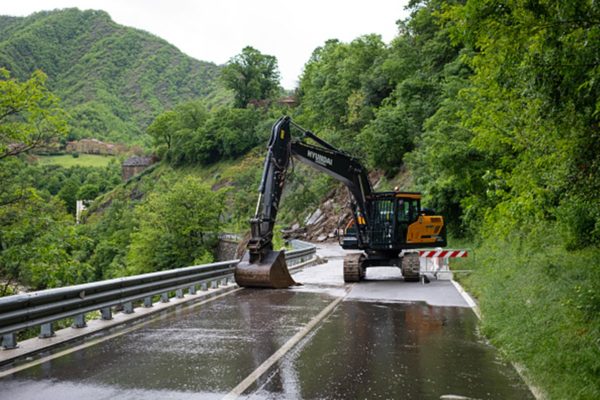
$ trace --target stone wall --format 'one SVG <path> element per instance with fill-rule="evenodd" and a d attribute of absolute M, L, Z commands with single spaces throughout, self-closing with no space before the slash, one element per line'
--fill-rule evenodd
<path fill-rule="evenodd" d="M 224 261 L 231 260 L 236 258 L 236 252 L 239 242 L 234 240 L 229 239 L 221 238 L 218 245 L 217 252 L 217 261 Z"/>

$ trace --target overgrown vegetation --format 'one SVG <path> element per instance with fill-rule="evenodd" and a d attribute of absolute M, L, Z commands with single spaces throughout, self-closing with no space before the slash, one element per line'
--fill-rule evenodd
<path fill-rule="evenodd" d="M 46 86 L 47 77 L 42 71 L 36 70 L 24 83 L 12 78 L 8 70 L 0 67 L 0 160 L 27 152 L 44 146 L 65 136 L 67 132 L 67 124 L 65 112 L 58 106 L 59 100 Z"/>
<path fill-rule="evenodd" d="M 269 118 L 267 113 L 259 109 L 253 108 L 242 108 L 220 107 L 209 110 L 203 101 L 196 101 L 181 104 L 177 107 L 158 116 L 148 128 L 148 132 L 154 139 L 155 151 L 171 165 L 178 166 L 199 164 L 208 165 L 224 159 L 233 159 L 241 156 L 259 143 L 263 143 L 266 136 L 262 122 Z"/>
<path fill-rule="evenodd" d="M 2 280 L 0 295 L 11 293 L 18 284 L 37 289 L 86 282 L 93 277 L 90 265 L 81 259 L 80 250 L 87 245 L 88 238 L 80 234 L 74 223 L 75 203 L 77 199 L 92 199 L 102 193 L 109 191 L 120 182 L 120 169 L 115 162 L 104 168 L 82 167 L 64 168 L 57 166 L 43 166 L 31 165 L 15 157 L 2 160 L 0 171 L 0 225 L 0 276 Z"/>
<path fill-rule="evenodd" d="M 301 107 L 298 117 L 356 155 L 367 152 L 370 164 L 392 175 L 404 164 L 411 170 L 416 188 L 424 192 L 429 205 L 445 216 L 451 234 L 478 247 L 476 271 L 465 283 L 478 296 L 484 316 L 485 333 L 512 359 L 526 366 L 534 382 L 539 384 L 551 398 L 596 398 L 600 396 L 600 372 L 598 270 L 600 216 L 599 99 L 600 10 L 595 2 L 467 1 L 411 1 L 412 16 L 400 24 L 399 36 L 387 47 L 374 36 L 365 36 L 348 44 L 331 41 L 315 51 L 300 82 Z"/>
<path fill-rule="evenodd" d="M 214 258 L 212 251 L 216 245 L 221 226 L 220 219 L 224 207 L 222 190 L 214 192 L 206 185 L 202 184 L 192 177 L 187 176 L 162 193 L 152 192 L 141 205 L 136 207 L 134 217 L 139 221 L 139 229 L 132 234 L 132 242 L 128 256 L 127 269 L 134 274 L 169 269 L 212 262 Z"/>

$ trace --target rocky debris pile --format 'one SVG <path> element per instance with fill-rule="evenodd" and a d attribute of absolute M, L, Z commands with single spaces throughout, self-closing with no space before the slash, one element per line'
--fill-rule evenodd
<path fill-rule="evenodd" d="M 285 239 L 300 239 L 312 242 L 320 242 L 337 240 L 337 232 L 338 228 L 344 226 L 351 216 L 348 205 L 350 198 L 348 190 L 345 187 L 341 186 L 330 192 L 326 199 L 315 211 L 308 215 L 304 222 L 304 227 L 297 223 L 282 232 Z"/>
<path fill-rule="evenodd" d="M 337 235 L 338 229 L 345 227 L 352 217 L 350 210 L 351 195 L 348 189 L 344 186 L 340 184 L 328 194 L 322 204 L 304 220 L 304 226 L 298 223 L 282 231 L 284 239 L 300 239 L 313 242 L 338 241 Z M 380 171 L 374 171 L 369 174 L 370 182 L 375 182 L 374 187 L 377 187 L 383 175 Z"/>

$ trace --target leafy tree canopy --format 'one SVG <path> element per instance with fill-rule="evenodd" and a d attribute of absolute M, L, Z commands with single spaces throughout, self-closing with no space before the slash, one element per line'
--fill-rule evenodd
<path fill-rule="evenodd" d="M 197 179 L 188 177 L 174 184 L 167 193 L 152 193 L 143 204 L 136 208 L 136 215 L 140 223 L 139 231 L 133 233 L 132 244 L 128 256 L 128 270 L 132 273 L 140 273 L 181 267 L 213 261 L 212 250 L 218 237 L 220 225 L 220 217 L 223 210 L 223 192 L 214 192 L 208 187 L 199 183 Z"/>
<path fill-rule="evenodd" d="M 47 76 L 39 70 L 35 71 L 27 81 L 20 82 L 10 76 L 10 74 L 6 69 L 0 68 L 0 160 L 6 157 L 20 154 L 29 150 L 47 145 L 60 139 L 67 134 L 67 126 L 66 115 L 60 107 L 58 98 L 48 90 L 46 84 Z"/>
<path fill-rule="evenodd" d="M 205 103 L 201 101 L 183 103 L 177 107 L 158 116 L 148 129 L 148 133 L 153 137 L 155 146 L 159 155 L 174 165 L 181 165 L 198 163 L 207 165 L 223 159 L 229 159 L 239 157 L 258 144 L 260 135 L 259 124 L 263 118 L 262 113 L 259 109 L 253 107 L 247 108 L 240 108 L 218 107 L 209 111 Z"/>
<path fill-rule="evenodd" d="M 269 55 L 265 55 L 252 47 L 248 46 L 243 49 L 241 53 L 233 57 L 223 69 L 221 73 L 221 78 L 226 87 L 234 91 L 235 97 L 235 106 L 239 108 L 243 108 L 247 107 L 249 103 L 271 99 L 280 92 L 279 82 L 280 78 L 276 57 Z"/>

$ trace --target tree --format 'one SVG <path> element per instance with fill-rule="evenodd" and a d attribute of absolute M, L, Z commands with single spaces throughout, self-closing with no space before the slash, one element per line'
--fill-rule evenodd
<path fill-rule="evenodd" d="M 79 185 L 75 178 L 72 177 L 65 181 L 57 196 L 64 201 L 68 212 L 74 215 L 76 210 L 76 204 Z"/>
<path fill-rule="evenodd" d="M 96 198 L 99 194 L 100 192 L 99 186 L 96 184 L 85 184 L 80 187 L 79 188 L 77 192 L 77 200 L 92 200 Z"/>
<path fill-rule="evenodd" d="M 135 211 L 140 224 L 139 230 L 132 235 L 132 242 L 127 259 L 129 271 L 133 274 L 188 266 L 194 263 L 210 262 L 213 258 L 212 254 L 220 226 L 220 217 L 223 210 L 223 192 L 212 192 L 209 187 L 200 183 L 190 176 L 176 183 L 165 193 L 151 193 L 143 204 L 137 207 Z"/>
<path fill-rule="evenodd" d="M 381 75 L 376 76 L 374 71 L 386 52 L 386 48 L 380 36 L 371 34 L 360 37 L 349 43 L 343 43 L 336 40 L 328 40 L 323 46 L 316 49 L 305 66 L 300 82 L 299 90 L 303 111 L 303 117 L 313 129 L 351 129 L 354 134 L 369 121 L 372 116 L 371 107 L 380 105 L 382 93 L 388 93 L 377 81 Z"/>
<path fill-rule="evenodd" d="M 258 144 L 257 128 L 261 116 L 255 109 L 221 108 L 212 113 L 211 117 L 205 128 L 214 132 L 213 137 L 215 137 L 222 158 L 235 158 L 244 154 L 250 149 Z"/>
<path fill-rule="evenodd" d="M 6 69 L 0 68 L 0 159 L 22 153 L 58 140 L 67 135 L 67 125 L 65 113 L 59 106 L 59 99 L 46 88 L 46 75 L 39 69 L 32 74 L 30 79 L 22 83 L 10 78 L 10 74 Z"/>
<path fill-rule="evenodd" d="M 35 289 L 40 289 L 84 282 L 90 278 L 91 270 L 88 264 L 80 262 L 74 254 L 86 238 L 78 236 L 75 231 L 72 217 L 67 214 L 61 201 L 45 192 L 29 186 L 29 182 L 20 175 L 23 171 L 30 172 L 24 162 L 17 157 L 10 157 L 1 161 L 0 176 L 0 259 L 0 296 L 11 293 L 11 286 L 23 285 Z"/>
<path fill-rule="evenodd" d="M 169 110 L 157 116 L 147 129 L 147 133 L 153 138 L 154 146 L 158 148 L 165 145 L 165 149 L 161 152 L 167 152 L 171 147 L 173 133 L 177 128 L 177 112 L 173 110 Z"/>
<path fill-rule="evenodd" d="M 279 82 L 280 76 L 276 57 L 269 55 L 264 55 L 252 47 L 248 46 L 243 49 L 241 53 L 233 57 L 223 69 L 221 74 L 221 78 L 226 87 L 234 91 L 235 97 L 235 106 L 241 108 L 246 108 L 249 103 L 254 100 L 260 101 L 270 99 L 279 92 Z"/>
<path fill-rule="evenodd" d="M 474 50 L 467 61 L 474 71 L 470 87 L 462 92 L 465 109 L 456 111 L 461 117 L 461 125 L 471 131 L 472 139 L 468 145 L 489 160 L 486 170 L 487 188 L 478 194 L 478 203 L 487 202 L 486 220 L 503 232 L 532 226 L 539 221 L 559 220 L 568 247 L 583 247 L 600 243 L 600 202 L 597 195 L 600 190 L 600 143 L 598 139 L 600 78 L 599 59 L 600 50 L 599 7 L 593 2 L 580 1 L 566 2 L 539 2 L 515 1 L 497 7 L 487 2 L 468 1 L 445 9 L 441 16 L 448 22 L 453 39 Z"/>
<path fill-rule="evenodd" d="M 157 117 L 148 129 L 148 133 L 154 137 L 156 150 L 166 161 L 173 165 L 182 165 L 199 163 L 205 165 L 213 163 L 225 158 L 235 158 L 245 153 L 258 143 L 257 128 L 261 119 L 261 109 L 252 108 L 242 108 L 220 107 L 208 110 L 202 101 L 182 103 L 174 109 L 166 112 Z"/>

